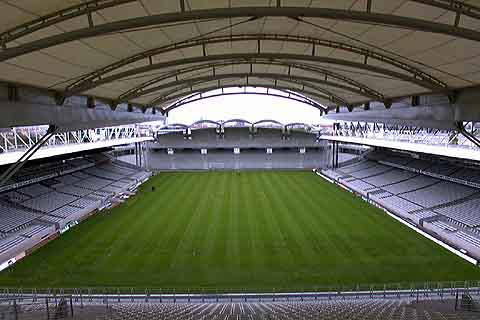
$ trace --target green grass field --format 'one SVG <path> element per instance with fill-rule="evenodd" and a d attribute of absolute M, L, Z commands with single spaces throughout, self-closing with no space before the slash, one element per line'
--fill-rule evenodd
<path fill-rule="evenodd" d="M 138 194 L 127 202 L 113 209 L 94 216 L 37 251 L 10 269 L 0 273 L 0 286 L 45 287 L 85 287 L 90 286 L 172 288 L 183 291 L 187 288 L 204 288 L 258 290 L 270 288 L 297 290 L 319 286 L 335 286 L 339 284 L 412 282 L 480 279 L 480 274 L 478 269 L 406 227 L 379 210 L 310 172 L 263 171 L 259 172 L 161 173 L 142 186 Z"/>

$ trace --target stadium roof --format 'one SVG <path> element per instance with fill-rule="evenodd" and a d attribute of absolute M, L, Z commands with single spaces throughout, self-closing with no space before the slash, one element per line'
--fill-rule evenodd
<path fill-rule="evenodd" d="M 370 101 L 390 101 L 395 98 L 428 93 L 449 93 L 456 89 L 480 85 L 480 7 L 473 6 L 474 1 L 436 0 L 244 0 L 183 0 L 169 1 L 147 0 L 99 0 L 91 1 L 69 0 L 5 0 L 0 3 L 0 75 L 3 80 L 56 90 L 66 95 L 88 95 L 108 99 L 116 103 L 126 102 L 155 107 L 161 110 L 184 96 L 216 88 L 247 85 L 295 91 L 325 106 L 354 106 Z"/>

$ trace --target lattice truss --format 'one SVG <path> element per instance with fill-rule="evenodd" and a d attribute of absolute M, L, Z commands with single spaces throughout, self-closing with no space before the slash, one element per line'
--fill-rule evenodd
<path fill-rule="evenodd" d="M 371 101 L 388 102 L 395 98 L 432 92 L 449 94 L 455 89 L 478 85 L 480 81 L 480 9 L 471 1 L 443 0 L 216 0 L 97 0 L 91 1 L 69 0 L 5 0 L 0 3 L 0 75 L 3 80 L 58 90 L 65 96 L 82 94 L 103 98 L 114 106 L 120 102 L 129 102 L 145 109 L 151 107 L 166 112 L 181 105 L 178 101 L 192 95 L 198 96 L 216 89 L 246 86 L 270 89 L 264 94 L 286 92 L 322 110 L 339 106 L 353 107 Z"/>
<path fill-rule="evenodd" d="M 138 126 L 133 125 L 121 126 L 92 129 L 79 130 L 64 132 L 60 132 L 55 134 L 45 143 L 44 147 L 49 147 L 73 144 L 88 143 L 92 143 L 96 142 L 123 139 L 130 139 L 140 137 L 141 133 Z M 33 127 L 20 127 L 0 132 L 0 148 L 1 152 L 5 152 L 29 149 L 37 143 L 47 132 L 48 126 L 37 126 Z"/>
<path fill-rule="evenodd" d="M 357 137 L 369 139 L 377 139 L 402 142 L 435 145 L 466 147 L 478 150 L 478 146 L 456 129 L 445 130 L 430 128 L 424 128 L 402 125 L 390 125 L 383 123 L 340 121 L 326 130 L 322 130 L 321 134 L 350 137 Z M 463 126 L 467 132 L 477 138 L 480 138 L 480 123 L 468 122 L 464 122 Z"/>

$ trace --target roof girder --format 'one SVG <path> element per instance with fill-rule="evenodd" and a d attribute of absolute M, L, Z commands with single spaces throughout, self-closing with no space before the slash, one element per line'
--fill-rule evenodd
<path fill-rule="evenodd" d="M 462 14 L 468 16 L 472 18 L 480 19 L 480 8 L 470 4 L 465 3 L 461 1 L 455 0 L 411 0 L 411 1 L 424 4 L 435 7 L 455 12 L 457 14 L 456 21 L 460 19 Z"/>
<path fill-rule="evenodd" d="M 196 125 L 205 123 L 208 124 L 213 124 L 217 126 L 217 127 L 221 127 L 221 123 L 220 123 L 216 121 L 205 119 L 201 119 L 203 120 L 199 120 L 192 123 L 189 127 L 192 127 Z"/>
<path fill-rule="evenodd" d="M 208 63 L 185 68 L 164 74 L 160 76 L 145 82 L 119 95 L 118 100 L 119 102 L 128 100 L 138 95 L 143 94 L 145 88 L 166 79 L 173 78 L 177 79 L 180 75 L 194 71 L 207 70 L 211 69 L 213 74 L 215 74 L 217 69 L 222 67 L 229 66 L 250 64 L 252 70 L 254 65 L 282 66 L 287 67 L 292 71 L 296 69 L 302 70 L 317 74 L 327 81 L 329 78 L 338 80 L 350 85 L 363 95 L 380 101 L 384 101 L 384 95 L 377 91 L 355 80 L 329 70 L 306 64 L 302 64 L 288 61 L 269 61 L 256 60 L 251 62 L 239 61 L 228 61 L 224 62 Z"/>
<path fill-rule="evenodd" d="M 268 89 L 272 89 L 284 92 L 287 94 L 297 97 L 300 100 L 296 100 L 310 105 L 318 109 L 324 110 L 329 108 L 307 96 L 302 95 L 294 91 L 299 89 L 297 88 L 274 85 L 270 85 L 250 83 L 249 85 L 242 85 L 234 84 L 236 85 L 217 86 L 213 86 L 192 91 L 188 93 L 182 93 L 171 96 L 167 98 L 162 102 L 167 103 L 173 100 L 179 100 L 165 108 L 160 108 L 163 113 L 167 112 L 178 107 L 179 106 L 174 106 L 179 102 L 183 105 L 189 102 L 194 102 L 189 100 L 185 103 L 181 103 L 185 100 L 195 95 L 219 89 L 237 88 L 241 87 L 245 88 L 250 87 L 254 87 L 263 88 L 267 89 L 267 95 L 275 95 L 268 92 Z M 304 90 L 303 93 L 310 96 L 317 97 L 320 99 L 326 99 L 326 96 L 321 96 L 317 93 Z M 153 106 L 159 103 L 155 99 L 149 104 Z M 223 93 L 217 96 L 228 95 L 228 93 Z M 246 92 L 255 94 L 257 92 Z M 281 97 L 285 97 L 280 95 L 279 95 Z"/>
<path fill-rule="evenodd" d="M 239 122 L 247 123 L 251 125 L 253 123 L 249 121 L 244 119 L 236 118 L 234 119 L 230 119 L 223 122 L 222 123 L 223 126 L 228 123 Z"/>
<path fill-rule="evenodd" d="M 148 88 L 137 94 L 129 96 L 128 99 L 133 99 L 161 90 L 175 87 L 175 90 L 178 90 L 178 86 L 185 84 L 187 87 L 199 83 L 206 81 L 233 78 L 240 78 L 253 77 L 273 79 L 288 81 L 292 80 L 299 83 L 308 83 L 307 87 L 316 88 L 315 84 L 321 84 L 345 90 L 360 95 L 365 95 L 363 92 L 354 88 L 326 80 L 322 79 L 317 79 L 309 77 L 289 75 L 277 73 L 264 73 L 250 72 L 248 73 L 233 73 L 203 76 L 199 77 L 183 79 L 162 84 L 158 86 Z M 338 101 L 343 100 L 343 103 L 348 103 L 342 98 L 338 96 Z M 328 95 L 337 96 L 329 92 Z M 328 91 L 321 89 L 325 93 Z"/>
<path fill-rule="evenodd" d="M 291 123 L 285 124 L 285 128 L 296 126 L 305 126 L 303 127 L 307 128 L 311 129 L 312 127 L 311 125 L 301 122 L 295 122 Z"/>
<path fill-rule="evenodd" d="M 317 95 L 323 96 L 323 98 L 337 104 L 347 105 L 349 104 L 346 100 L 327 90 L 319 87 L 307 82 L 312 80 L 312 78 L 300 77 L 293 77 L 280 74 L 268 73 L 236 73 L 232 74 L 225 74 L 204 76 L 190 79 L 187 81 L 177 81 L 153 88 L 149 91 L 152 93 L 164 89 L 172 88 L 171 90 L 163 93 L 154 100 L 159 101 L 163 96 L 167 96 L 180 90 L 185 89 L 192 88 L 192 86 L 206 82 L 217 80 L 220 87 L 220 80 L 236 78 L 241 79 L 246 79 L 247 83 L 244 85 L 249 85 L 249 77 L 269 79 L 276 81 L 279 80 L 302 86 L 302 90 L 308 88 L 318 92 Z M 149 102 L 149 105 L 154 103 Z"/>
<path fill-rule="evenodd" d="M 87 74 L 68 86 L 66 90 L 75 93 L 79 93 L 74 88 L 82 88 L 82 84 L 90 83 L 94 83 L 96 79 L 102 78 L 106 74 L 112 72 L 130 64 L 141 60 L 146 59 L 150 62 L 154 56 L 168 52 L 200 46 L 203 47 L 210 44 L 229 42 L 246 41 L 256 41 L 260 46 L 259 53 L 261 53 L 261 41 L 283 41 L 295 43 L 310 44 L 314 47 L 312 54 L 315 54 L 315 46 L 326 47 L 343 50 L 363 56 L 366 64 L 370 58 L 388 64 L 405 71 L 417 78 L 431 84 L 431 87 L 439 87 L 436 89 L 445 89 L 447 85 L 433 76 L 413 66 L 394 58 L 384 54 L 358 46 L 343 42 L 324 39 L 288 35 L 274 34 L 258 34 L 254 35 L 244 34 L 235 35 L 219 36 L 184 41 L 153 49 L 143 52 L 121 60 Z"/>
<path fill-rule="evenodd" d="M 88 83 L 77 89 L 73 92 L 67 90 L 64 94 L 69 95 L 80 93 L 96 87 L 100 85 L 108 83 L 124 78 L 155 70 L 160 70 L 163 68 L 209 62 L 228 60 L 244 61 L 246 63 L 250 62 L 250 59 L 267 59 L 272 61 L 295 60 L 316 63 L 325 63 L 345 66 L 389 76 L 404 81 L 417 84 L 434 92 L 441 92 L 445 91 L 424 81 L 412 76 L 381 67 L 371 65 L 348 60 L 319 56 L 315 56 L 304 54 L 263 53 L 236 53 L 232 54 L 209 55 L 193 57 L 152 64 L 127 70 L 113 75 L 100 78 L 94 83 Z"/>
<path fill-rule="evenodd" d="M 165 114 L 172 110 L 180 107 L 190 103 L 216 97 L 225 96 L 238 95 L 243 94 L 256 95 L 276 97 L 282 98 L 294 101 L 308 105 L 324 111 L 324 108 L 320 108 L 314 104 L 311 103 L 311 101 L 301 99 L 290 96 L 285 96 L 277 94 L 272 93 L 260 92 L 251 92 L 245 91 L 247 92 L 239 92 L 223 93 L 205 96 L 200 95 L 196 98 L 186 101 L 182 101 L 177 104 L 166 109 L 162 109 L 159 111 L 163 114 Z"/>
<path fill-rule="evenodd" d="M 90 16 L 86 21 L 90 21 L 91 17 L 90 15 L 94 12 L 121 5 L 139 1 L 137 0 L 91 0 L 80 4 L 72 6 L 47 14 L 11 28 L 1 33 L 0 34 L 0 46 L 6 50 L 8 43 L 27 35 L 65 21 L 84 15 Z"/>
<path fill-rule="evenodd" d="M 56 24 L 78 17 L 82 15 L 86 15 L 90 24 L 92 23 L 90 17 L 92 13 L 108 8 L 123 5 L 129 3 L 136 2 L 139 0 L 91 0 L 89 1 L 62 9 L 37 18 L 13 27 L 1 33 L 0 34 L 0 44 L 3 48 L 10 42 L 17 39 Z M 463 14 L 472 18 L 480 19 L 480 8 L 470 4 L 457 0 L 411 0 L 411 1 L 455 12 L 457 16 L 454 25 L 458 24 L 458 21 Z M 179 4 L 179 13 L 184 13 L 186 9 Z M 368 13 L 371 13 L 371 7 L 366 9 Z M 276 7 L 281 7 L 280 1 Z"/>
<path fill-rule="evenodd" d="M 247 7 L 221 8 L 197 10 L 161 14 L 138 17 L 96 25 L 89 25 L 88 27 L 59 34 L 33 41 L 3 50 L 0 54 L 0 61 L 4 61 L 21 55 L 72 41 L 131 29 L 178 22 L 194 21 L 199 20 L 244 17 L 289 17 L 320 18 L 350 21 L 360 23 L 372 23 L 421 31 L 443 34 L 475 41 L 480 41 L 480 32 L 475 30 L 442 23 L 439 23 L 421 19 L 388 14 L 374 13 L 368 10 L 362 11 L 326 8 L 315 8 L 297 7 Z M 439 6 L 440 0 L 435 2 L 431 1 L 431 5 Z"/>

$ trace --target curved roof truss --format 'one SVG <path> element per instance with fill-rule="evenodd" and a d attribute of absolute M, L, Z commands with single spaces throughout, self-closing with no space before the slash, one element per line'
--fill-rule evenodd
<path fill-rule="evenodd" d="M 308 97 L 291 91 L 293 89 L 289 88 L 276 86 L 268 86 L 260 84 L 258 85 L 250 84 L 249 87 L 257 87 L 266 89 L 267 92 L 249 91 L 247 86 L 243 86 L 244 90 L 237 92 L 224 92 L 223 89 L 235 88 L 239 88 L 239 85 L 220 86 L 222 87 L 215 86 L 201 89 L 187 96 L 184 94 L 179 94 L 168 97 L 167 101 L 175 101 L 175 102 L 159 110 L 164 114 L 169 112 L 172 110 L 193 102 L 216 97 L 223 96 L 245 94 L 266 95 L 291 100 L 309 105 L 323 111 L 329 109 Z M 217 94 L 205 95 L 203 94 L 210 91 L 219 90 L 220 88 L 222 92 Z M 270 91 L 271 89 L 285 93 L 283 95 Z"/>
<path fill-rule="evenodd" d="M 228 120 L 227 120 L 222 123 L 223 127 L 225 127 L 225 124 L 232 123 L 238 123 L 238 122 L 242 123 L 246 123 L 250 125 L 253 123 L 249 121 L 244 119 L 230 119 Z"/>
<path fill-rule="evenodd" d="M 249 62 L 241 61 L 222 61 L 214 63 L 209 63 L 196 65 L 165 73 L 160 76 L 145 82 L 119 95 L 117 103 L 130 100 L 148 93 L 152 85 L 170 79 L 174 79 L 178 81 L 179 77 L 187 82 L 189 81 L 189 78 L 183 78 L 182 75 L 194 72 L 210 72 L 214 75 L 222 68 L 228 66 L 237 66 L 246 64 L 250 64 L 250 69 L 252 72 L 255 66 L 280 66 L 288 68 L 288 75 L 291 75 L 292 71 L 297 70 L 305 71 L 319 75 L 314 81 L 325 82 L 329 82 L 334 86 L 343 87 L 345 90 L 355 92 L 363 96 L 380 101 L 384 101 L 384 95 L 374 89 L 344 75 L 322 68 L 312 65 L 288 61 L 276 61 L 256 59 Z M 328 81 L 330 79 L 335 81 Z"/>
<path fill-rule="evenodd" d="M 323 84 L 362 94 L 362 92 L 358 92 L 351 88 L 327 81 L 307 77 L 293 76 L 271 73 L 233 73 L 229 74 L 211 75 L 176 81 L 147 89 L 142 94 L 148 94 L 157 92 L 166 89 L 171 89 L 163 94 L 166 95 L 177 92 L 183 89 L 187 89 L 197 84 L 201 84 L 207 82 L 217 80 L 220 88 L 220 81 L 224 79 L 245 79 L 246 81 L 245 85 L 249 86 L 249 78 L 256 78 L 271 79 L 275 81 L 280 80 L 302 86 L 302 91 L 308 88 L 334 103 L 346 105 L 349 103 L 348 102 L 328 90 L 318 86 L 315 84 Z M 161 95 L 149 104 L 155 104 L 161 101 L 162 97 Z"/>
<path fill-rule="evenodd" d="M 169 52 L 182 49 L 196 47 L 201 47 L 205 56 L 206 54 L 206 45 L 212 44 L 245 41 L 253 41 L 257 42 L 257 53 L 262 53 L 262 41 L 283 41 L 300 44 L 312 44 L 312 49 L 311 56 L 316 56 L 316 47 L 320 46 L 329 48 L 342 50 L 357 54 L 363 57 L 364 64 L 368 65 L 368 60 L 373 59 L 391 66 L 408 74 L 412 77 L 411 81 L 428 88 L 438 90 L 446 89 L 447 85 L 440 80 L 417 68 L 400 60 L 373 50 L 350 44 L 331 40 L 297 36 L 276 34 L 241 34 L 237 35 L 219 36 L 192 40 L 176 43 L 146 51 L 127 58 L 95 71 L 82 77 L 67 87 L 67 92 L 74 93 L 78 93 L 95 87 L 95 85 L 106 83 L 101 81 L 108 74 L 112 80 L 121 79 L 120 77 L 112 77 L 112 73 L 121 76 L 122 72 L 114 72 L 128 65 L 146 59 L 147 67 L 138 69 L 137 73 L 145 72 L 149 70 L 157 69 L 154 64 L 150 63 L 155 56 Z"/>
<path fill-rule="evenodd" d="M 266 123 L 271 123 L 282 127 L 282 129 L 284 128 L 284 124 L 276 120 L 270 119 L 264 119 L 266 120 L 262 120 L 252 123 L 252 128 L 254 128 L 258 125 Z"/>
<path fill-rule="evenodd" d="M 289 123 L 285 125 L 285 129 L 286 128 L 297 126 L 304 126 L 302 127 L 310 129 L 313 128 L 309 125 L 305 123 L 301 122 L 295 122 L 293 123 Z"/>
<path fill-rule="evenodd" d="M 90 22 L 92 13 L 103 10 L 107 8 L 124 5 L 139 0 L 90 0 L 83 3 L 65 8 L 48 14 L 13 27 L 1 33 L 0 34 L 0 43 L 4 48 L 11 42 L 22 37 L 56 24 L 84 15 L 87 16 L 90 25 L 94 23 Z M 410 0 L 412 1 L 455 12 L 456 16 L 453 26 L 457 26 L 462 15 L 477 19 L 480 19 L 480 8 L 458 0 Z M 401 21 L 398 20 L 389 22 L 393 24 L 400 24 L 404 27 L 415 28 L 417 24 L 411 20 Z M 365 20 L 366 23 L 376 17 L 369 15 L 356 16 L 360 21 Z M 186 10 L 184 0 L 179 1 L 179 13 L 184 13 Z M 444 30 L 437 28 L 436 32 L 448 32 L 448 30 Z M 371 5 L 367 7 L 367 13 L 371 14 Z M 279 0 L 277 7 L 282 6 Z M 435 24 L 430 26 L 435 29 Z M 428 30 L 434 33 L 435 30 Z M 298 16 L 305 16 L 303 14 Z"/>
<path fill-rule="evenodd" d="M 197 125 L 204 124 L 212 124 L 216 126 L 217 127 L 221 127 L 222 125 L 222 124 L 216 121 L 210 120 L 198 120 L 190 125 L 189 127 L 193 127 Z"/>
<path fill-rule="evenodd" d="M 363 11 L 313 7 L 306 9 L 306 7 L 281 7 L 281 1 L 277 1 L 277 7 L 247 7 L 219 8 L 187 11 L 181 4 L 178 12 L 143 16 L 95 25 L 90 17 L 92 10 L 87 7 L 80 8 L 78 15 L 86 14 L 90 25 L 86 27 L 36 40 L 8 48 L 7 43 L 11 43 L 12 34 L 19 34 L 19 28 L 28 30 L 22 36 L 43 28 L 44 25 L 62 22 L 61 12 L 54 12 L 43 18 L 35 19 L 41 25 L 35 28 L 35 23 L 31 22 L 11 29 L 3 35 L 3 45 L 7 48 L 0 53 L 0 61 L 4 61 L 17 56 L 76 40 L 144 27 L 173 23 L 201 20 L 243 17 L 288 17 L 317 18 L 343 20 L 360 23 L 385 25 L 448 35 L 480 42 L 480 32 L 474 29 L 466 28 L 458 26 L 457 19 L 451 24 L 442 23 L 410 17 L 389 14 L 375 13 L 368 9 Z M 478 9 L 472 5 L 470 9 L 460 1 L 425 0 L 421 2 L 437 7 L 441 6 L 457 13 L 457 17 L 464 15 L 474 15 L 478 19 Z M 100 2 L 98 1 L 90 1 L 89 4 Z"/>
<path fill-rule="evenodd" d="M 419 79 L 414 75 L 409 75 L 395 71 L 382 67 L 370 65 L 354 61 L 336 58 L 303 54 L 264 53 L 235 53 L 233 54 L 228 54 L 210 55 L 193 57 L 152 64 L 147 66 L 130 69 L 111 76 L 106 76 L 97 80 L 95 83 L 84 84 L 81 88 L 76 88 L 75 92 L 69 91 L 66 92 L 67 96 L 76 93 L 78 89 L 81 93 L 82 92 L 100 85 L 108 83 L 124 78 L 142 73 L 166 68 L 199 63 L 221 61 L 228 60 L 247 61 L 258 59 L 271 59 L 272 61 L 285 60 L 295 60 L 307 62 L 330 64 L 344 66 L 375 73 L 412 83 L 436 92 L 441 91 L 438 87 Z"/>
<path fill-rule="evenodd" d="M 181 127 L 179 128 L 188 129 L 189 127 L 190 126 L 180 123 L 171 123 L 173 124 L 168 124 L 162 127 L 161 129 L 170 128 Z"/>

